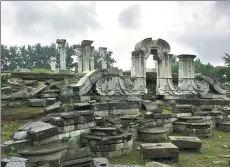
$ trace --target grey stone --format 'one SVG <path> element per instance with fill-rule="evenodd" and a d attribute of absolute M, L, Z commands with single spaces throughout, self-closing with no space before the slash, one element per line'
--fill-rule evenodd
<path fill-rule="evenodd" d="M 56 102 L 56 98 L 47 98 L 46 101 L 46 106 L 49 106 L 55 103 Z"/>
<path fill-rule="evenodd" d="M 19 149 L 24 148 L 29 144 L 30 144 L 30 140 L 20 140 L 12 141 L 14 140 L 10 140 L 3 142 L 1 146 L 1 149 L 2 153 L 7 153 L 7 152 L 19 150 Z"/>
<path fill-rule="evenodd" d="M 18 157 L 1 157 L 1 166 L 4 167 L 4 166 L 7 167 L 26 167 L 26 164 L 28 160 L 24 158 Z"/>
<path fill-rule="evenodd" d="M 220 161 L 212 161 L 212 163 L 216 165 L 220 165 L 224 164 L 224 162 Z"/>
<path fill-rule="evenodd" d="M 201 140 L 196 137 L 180 136 L 169 136 L 169 138 L 172 144 L 176 145 L 179 149 L 200 149 L 202 146 Z"/>
<path fill-rule="evenodd" d="M 53 143 L 51 144 L 39 146 L 35 146 L 27 148 L 19 152 L 19 154 L 23 157 L 28 159 L 30 161 L 28 162 L 32 162 L 49 161 L 59 159 L 62 157 L 63 153 L 67 151 L 67 145 L 63 143 Z"/>
<path fill-rule="evenodd" d="M 167 135 L 168 129 L 163 127 L 156 127 L 154 128 L 147 128 L 139 129 L 138 132 L 139 140 L 146 142 L 158 142 L 167 140 Z"/>
<path fill-rule="evenodd" d="M 14 134 L 12 139 L 15 140 L 22 140 L 27 139 L 27 131 L 21 131 L 14 133 Z"/>
<path fill-rule="evenodd" d="M 59 101 L 45 108 L 44 112 L 48 114 L 49 113 L 57 113 L 62 111 L 62 103 Z"/>
<path fill-rule="evenodd" d="M 145 144 L 140 144 L 140 150 L 141 158 L 144 159 L 148 159 L 165 158 L 173 158 L 176 162 L 178 159 L 179 151 L 178 147 L 171 143 L 147 143 Z"/>
<path fill-rule="evenodd" d="M 107 158 L 93 158 L 94 166 L 97 167 L 103 167 L 101 166 L 106 167 L 110 167 L 110 164 Z"/>
<path fill-rule="evenodd" d="M 46 101 L 43 99 L 29 99 L 29 103 L 28 101 L 29 106 L 34 107 L 41 107 L 45 106 Z"/>
<path fill-rule="evenodd" d="M 58 135 L 58 127 L 51 125 L 51 124 L 39 121 L 37 122 L 27 123 L 27 124 L 23 126 L 20 130 L 28 131 L 28 138 L 32 140 L 39 140 L 56 135 L 57 133 Z"/>
<path fill-rule="evenodd" d="M 143 167 L 173 167 L 168 165 L 167 164 L 163 164 L 158 162 L 149 162 Z"/>

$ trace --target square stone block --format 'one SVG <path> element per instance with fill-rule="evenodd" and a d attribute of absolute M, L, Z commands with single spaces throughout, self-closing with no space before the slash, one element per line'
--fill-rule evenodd
<path fill-rule="evenodd" d="M 169 136 L 169 138 L 172 144 L 176 145 L 178 148 L 183 150 L 184 149 L 200 149 L 202 147 L 202 143 L 200 139 L 196 137 L 182 136 Z"/>
<path fill-rule="evenodd" d="M 141 158 L 144 159 L 156 159 L 173 158 L 176 162 L 178 159 L 179 150 L 178 147 L 171 143 L 143 143 L 145 144 L 140 144 L 140 150 Z"/>

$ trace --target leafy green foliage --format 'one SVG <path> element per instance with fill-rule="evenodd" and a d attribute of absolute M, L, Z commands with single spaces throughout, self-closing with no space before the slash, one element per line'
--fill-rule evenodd
<path fill-rule="evenodd" d="M 225 52 L 225 56 L 222 57 L 226 66 L 229 67 L 230 67 L 230 55 L 226 53 Z"/>

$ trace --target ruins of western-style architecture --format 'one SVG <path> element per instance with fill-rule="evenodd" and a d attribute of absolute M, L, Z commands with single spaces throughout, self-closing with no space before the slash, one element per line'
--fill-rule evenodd
<path fill-rule="evenodd" d="M 170 45 L 163 39 L 146 38 L 137 43 L 130 52 L 131 66 L 131 72 L 127 73 L 115 67 L 109 68 L 106 61 L 107 47 L 99 47 L 102 69 L 95 69 L 93 56 L 94 48 L 92 40 L 83 40 L 80 45 L 74 45 L 78 62 L 78 75 L 69 73 L 66 67 L 66 39 L 57 39 L 57 57 L 51 57 L 51 70 L 67 71 L 64 73 L 58 73 L 54 75 L 48 75 L 35 76 L 29 70 L 19 69 L 12 73 L 1 74 L 2 79 L 1 100 L 2 107 L 20 107 L 24 106 L 37 107 L 44 107 L 44 113 L 40 120 L 35 122 L 30 122 L 19 128 L 18 132 L 13 133 L 12 139 L 1 143 L 1 151 L 5 154 L 17 152 L 17 156 L 3 156 L 1 162 L 1 166 L 25 167 L 29 165 L 37 167 L 61 167 L 65 166 L 88 167 L 128 167 L 133 165 L 111 165 L 108 159 L 127 155 L 134 151 L 138 151 L 140 160 L 153 160 L 152 164 L 164 167 L 169 166 L 155 161 L 167 160 L 175 162 L 180 161 L 179 155 L 186 151 L 192 151 L 196 153 L 202 153 L 202 138 L 213 138 L 213 128 L 230 132 L 230 87 L 222 86 L 219 82 L 204 74 L 195 74 L 194 63 L 195 55 L 187 54 L 178 55 L 179 65 L 177 84 L 171 73 L 172 57 Z M 152 72 L 146 72 L 146 61 L 152 55 L 156 64 L 156 78 Z M 57 59 L 61 61 L 57 66 Z M 138 148 L 134 147 L 138 144 Z"/>

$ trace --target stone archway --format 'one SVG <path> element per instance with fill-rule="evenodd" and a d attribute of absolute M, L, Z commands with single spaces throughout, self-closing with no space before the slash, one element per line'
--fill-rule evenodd
<path fill-rule="evenodd" d="M 148 56 L 153 55 L 153 59 L 156 60 L 157 83 L 156 90 L 156 94 L 159 95 L 171 95 L 176 94 L 176 89 L 173 85 L 172 81 L 171 68 L 171 59 L 173 55 L 172 54 L 168 54 L 170 51 L 170 46 L 165 40 L 161 39 L 156 40 L 152 40 L 152 38 L 147 38 L 135 44 L 135 49 L 132 53 L 132 60 L 131 77 L 136 78 L 143 78 L 145 81 L 145 87 L 146 85 L 146 60 L 150 57 Z"/>

